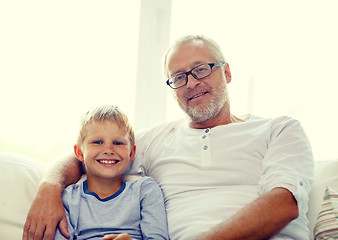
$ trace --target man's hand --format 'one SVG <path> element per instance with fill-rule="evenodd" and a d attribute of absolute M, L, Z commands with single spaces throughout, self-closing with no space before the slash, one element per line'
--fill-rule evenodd
<path fill-rule="evenodd" d="M 34 201 L 31 206 L 28 216 L 27 216 L 23 234 L 23 240 L 41 240 L 44 236 L 46 240 L 51 240 L 54 238 L 55 232 L 57 226 L 59 227 L 60 231 L 66 238 L 70 237 L 67 227 L 67 221 L 61 197 L 62 192 L 62 188 L 60 185 L 48 183 L 43 183 L 40 187 L 37 195 Z"/>
<path fill-rule="evenodd" d="M 132 240 L 132 239 L 129 234 L 123 233 L 125 234 L 113 234 L 105 235 L 102 240 L 112 240 L 110 239 L 119 240 Z"/>

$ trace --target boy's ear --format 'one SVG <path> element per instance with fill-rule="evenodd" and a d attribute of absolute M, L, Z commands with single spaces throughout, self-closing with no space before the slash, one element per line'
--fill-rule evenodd
<path fill-rule="evenodd" d="M 133 160 L 136 152 L 136 145 L 135 145 L 131 148 L 130 153 L 130 162 Z"/>
<path fill-rule="evenodd" d="M 78 159 L 82 162 L 84 162 L 84 157 L 82 152 L 79 146 L 78 145 L 74 145 L 74 152 L 77 158 Z"/>

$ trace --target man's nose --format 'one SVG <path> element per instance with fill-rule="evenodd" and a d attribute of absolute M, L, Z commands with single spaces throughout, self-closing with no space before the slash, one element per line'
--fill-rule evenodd
<path fill-rule="evenodd" d="M 200 80 L 198 80 L 191 74 L 190 73 L 187 77 L 187 88 L 193 88 L 200 83 Z"/>

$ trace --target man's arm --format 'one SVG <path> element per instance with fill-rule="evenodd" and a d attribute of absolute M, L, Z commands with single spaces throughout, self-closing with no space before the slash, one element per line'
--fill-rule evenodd
<path fill-rule="evenodd" d="M 67 186 L 78 181 L 83 172 L 82 163 L 76 159 L 74 155 L 63 157 L 63 158 L 55 162 L 45 174 L 41 181 L 38 192 L 32 204 L 25 223 L 23 234 L 23 240 L 28 240 L 32 239 L 37 240 L 41 240 L 45 235 L 45 240 L 50 240 L 54 238 L 55 230 L 57 226 L 58 226 L 62 234 L 66 237 L 70 237 L 67 228 L 67 222 L 65 213 L 62 202 L 62 190 Z"/>
<path fill-rule="evenodd" d="M 283 188 L 275 188 L 260 197 L 242 209 L 236 214 L 230 220 L 220 224 L 209 231 L 197 237 L 195 240 L 237 240 L 241 239 L 252 240 L 267 239 L 273 236 L 283 229 L 290 222 L 298 217 L 298 209 L 296 201 L 291 192 Z"/>

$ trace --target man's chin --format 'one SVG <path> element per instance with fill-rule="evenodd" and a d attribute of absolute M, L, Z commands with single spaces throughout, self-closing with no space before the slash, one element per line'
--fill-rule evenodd
<path fill-rule="evenodd" d="M 200 104 L 196 106 L 189 106 L 188 104 L 184 105 L 179 103 L 179 105 L 180 107 L 187 116 L 188 119 L 190 123 L 201 123 L 206 121 L 214 116 L 218 115 L 219 109 L 216 105 L 212 103 L 206 104 Z"/>
<path fill-rule="evenodd" d="M 196 109 L 188 109 L 187 114 L 191 123 L 201 123 L 206 121 L 211 118 L 215 115 L 216 115 L 216 111 L 210 111 L 210 109 L 198 109 L 194 108 Z"/>

